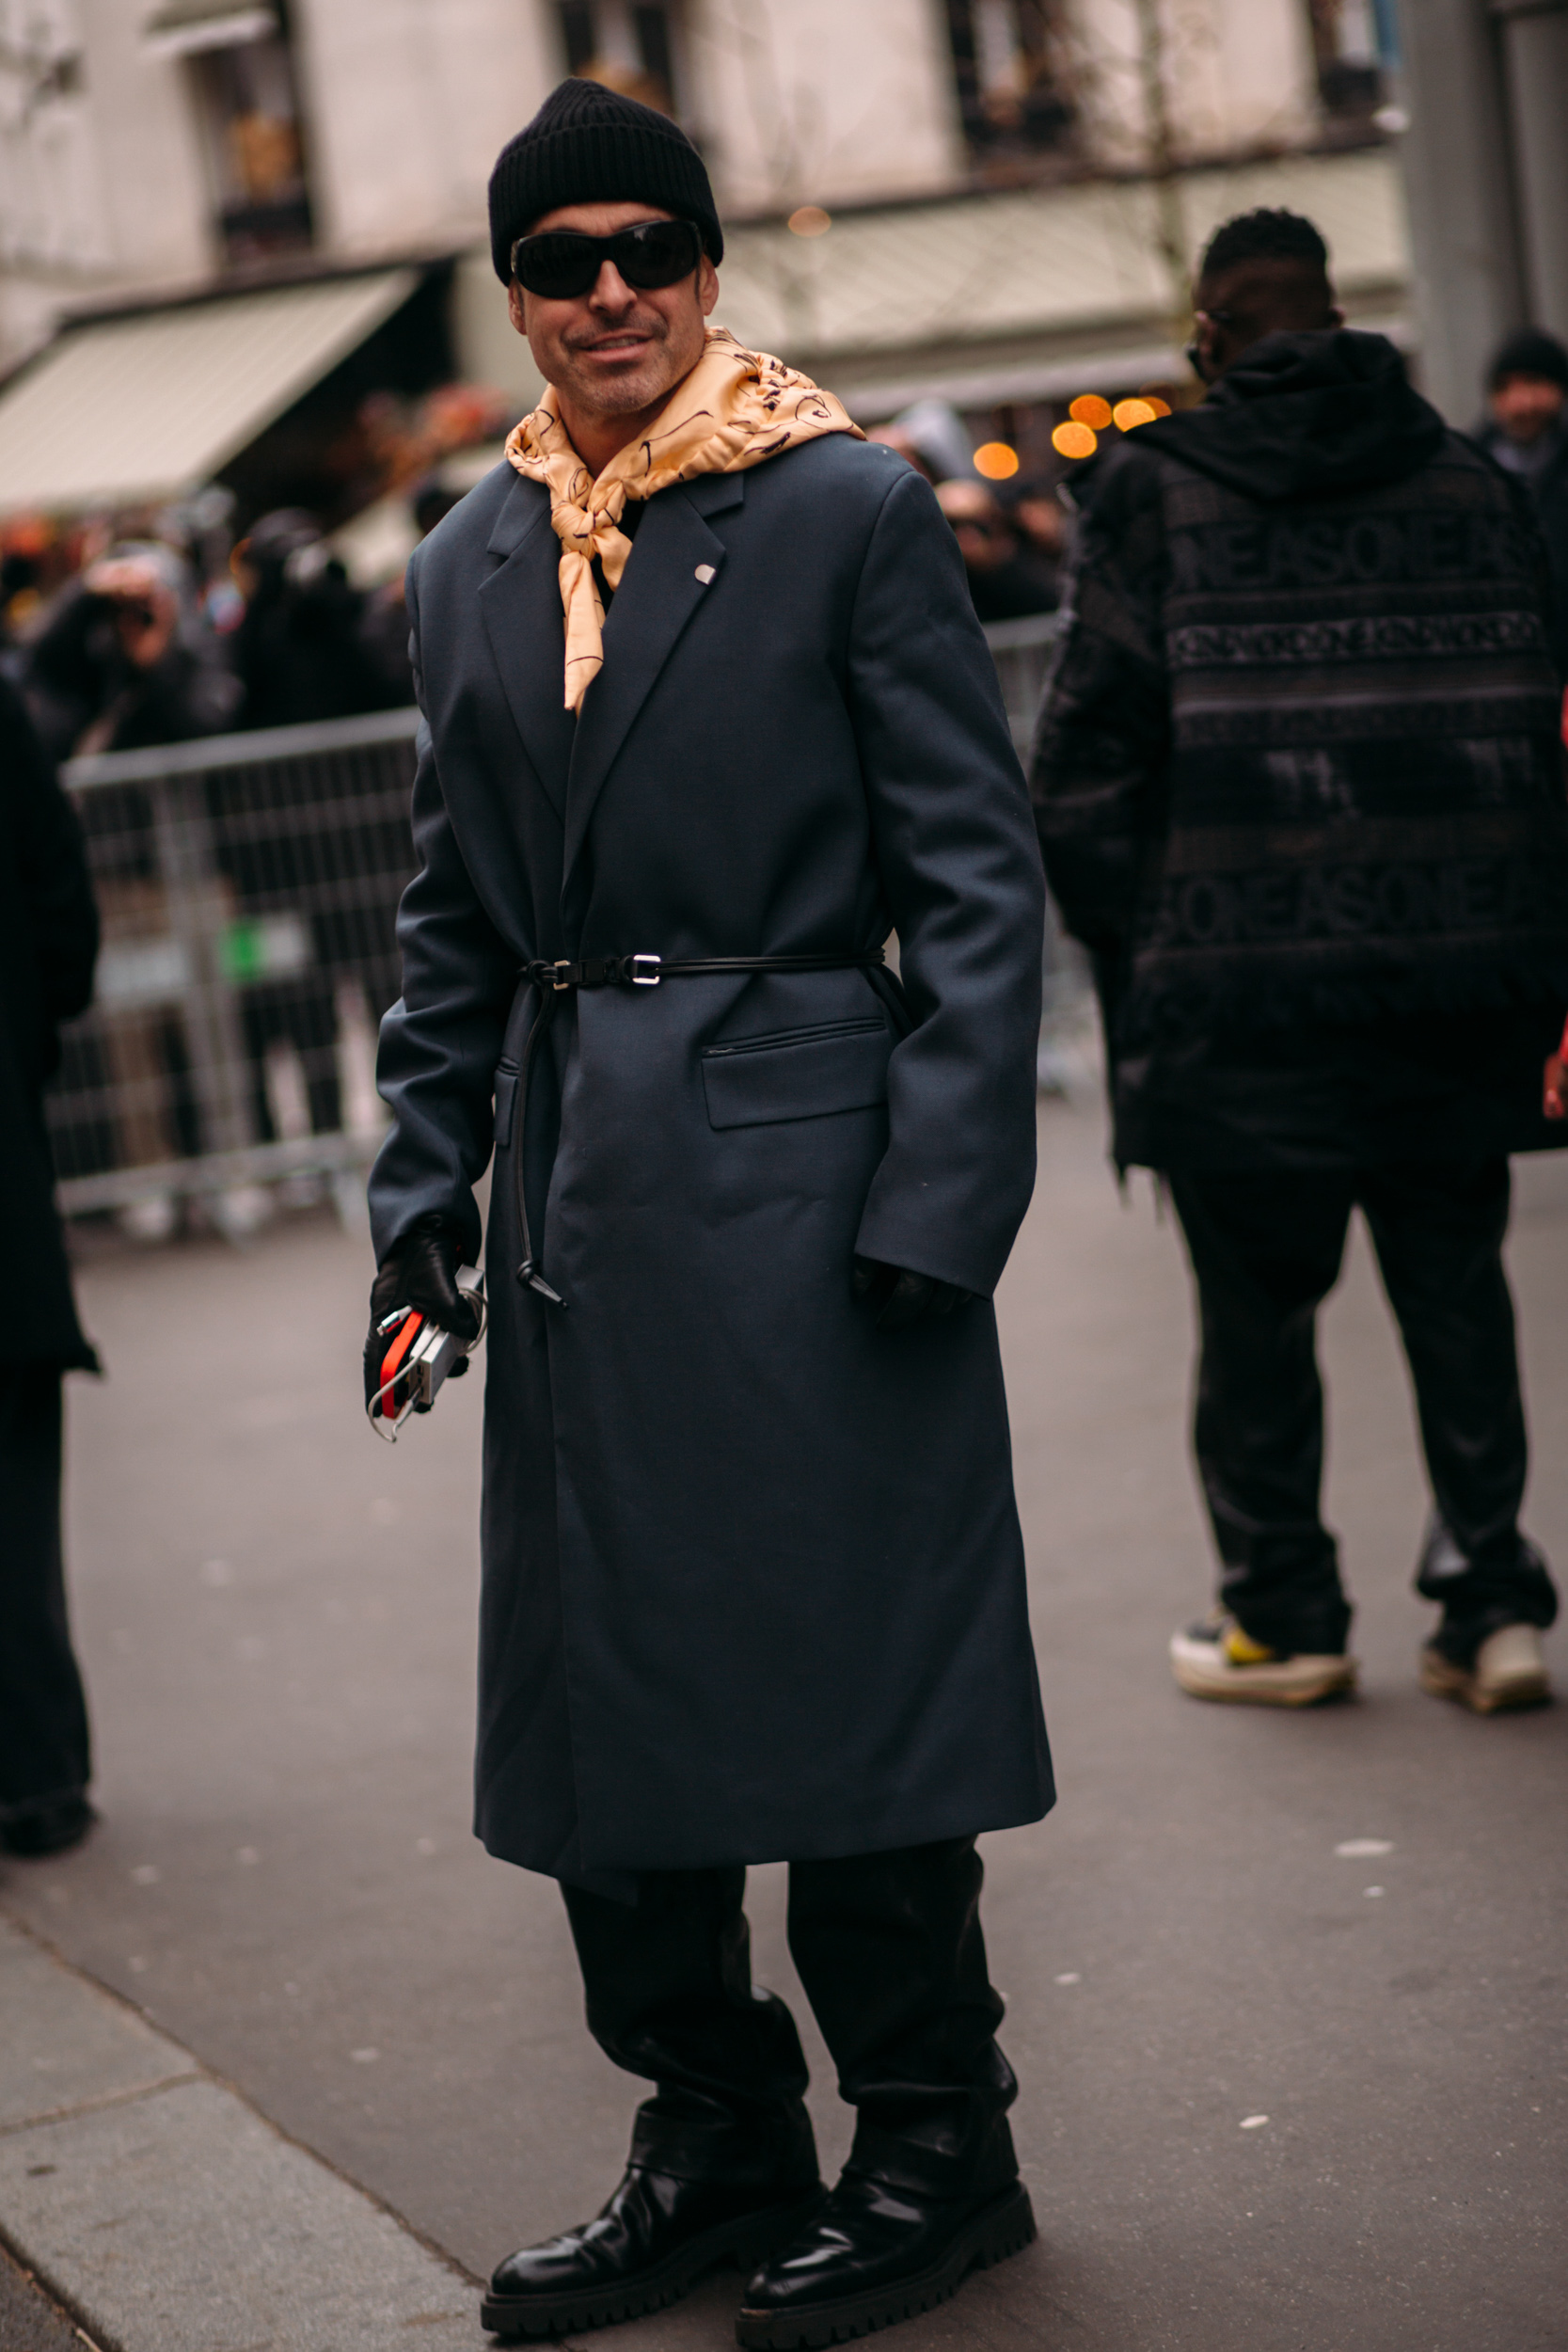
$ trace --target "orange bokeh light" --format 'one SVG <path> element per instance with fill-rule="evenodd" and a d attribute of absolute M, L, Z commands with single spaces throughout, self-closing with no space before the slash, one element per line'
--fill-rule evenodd
<path fill-rule="evenodd" d="M 1156 418 L 1167 416 L 1172 413 L 1170 404 L 1154 393 L 1146 393 L 1138 396 L 1151 409 Z"/>
<path fill-rule="evenodd" d="M 1020 459 L 1017 451 L 1010 445 L 1002 441 L 990 441 L 975 449 L 973 461 L 976 471 L 988 480 L 998 481 L 1008 479 L 1020 470 Z"/>
<path fill-rule="evenodd" d="M 1064 421 L 1055 427 L 1052 436 L 1053 446 L 1062 457 L 1071 460 L 1083 459 L 1094 454 L 1098 445 L 1098 436 L 1085 421 Z"/>
<path fill-rule="evenodd" d="M 1101 395 L 1091 393 L 1079 396 L 1070 403 L 1069 417 L 1080 424 L 1099 433 L 1111 424 L 1113 417 L 1112 405 Z"/>
<path fill-rule="evenodd" d="M 832 226 L 832 215 L 820 206 L 809 204 L 797 208 L 788 218 L 786 225 L 793 233 L 805 238 L 815 238 L 826 232 Z"/>
<path fill-rule="evenodd" d="M 1113 411 L 1113 419 L 1117 427 L 1124 433 L 1153 421 L 1157 412 L 1150 402 L 1140 397 L 1124 399 L 1117 404 Z"/>

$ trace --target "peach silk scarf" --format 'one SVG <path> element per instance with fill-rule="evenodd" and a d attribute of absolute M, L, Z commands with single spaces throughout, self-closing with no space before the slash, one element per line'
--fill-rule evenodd
<path fill-rule="evenodd" d="M 709 328 L 704 356 L 675 389 L 644 435 L 620 451 L 596 480 L 591 480 L 561 421 L 554 387 L 508 437 L 505 454 L 517 471 L 549 489 L 552 526 L 561 543 L 559 573 L 565 633 L 564 703 L 576 712 L 603 663 L 604 611 L 592 567 L 596 553 L 612 592 L 618 587 L 633 544 L 618 528 L 627 500 L 646 500 L 670 485 L 708 473 L 741 471 L 821 435 L 846 433 L 863 437 L 835 397 L 771 356 L 745 349 L 723 328 Z"/>

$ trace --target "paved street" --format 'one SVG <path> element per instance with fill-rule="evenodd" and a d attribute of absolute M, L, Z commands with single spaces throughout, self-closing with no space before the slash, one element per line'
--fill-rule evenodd
<path fill-rule="evenodd" d="M 1101 1111 L 1086 1090 L 1076 1105 L 1043 1107 L 1041 1184 L 1001 1300 L 1037 1648 L 1063 1796 L 1049 1822 L 989 1843 L 988 1932 L 1023 2092 L 1014 2119 L 1041 2243 L 898 2336 L 908 2352 L 1052 2346 L 1097 2352 L 1544 2352 L 1565 2343 L 1562 2185 L 1568 2174 L 1562 1815 L 1568 1709 L 1481 1723 L 1418 1692 L 1414 1655 L 1429 1613 L 1407 1590 L 1424 1510 L 1404 1375 L 1362 1240 L 1327 1316 L 1332 1520 L 1343 1535 L 1365 1681 L 1358 1703 L 1304 1715 L 1202 1708 L 1174 1691 L 1163 1656 L 1170 1629 L 1205 1603 L 1209 1560 L 1184 1444 L 1190 1310 L 1178 1238 L 1140 1176 L 1123 1204 L 1102 1160 Z M 76 1617 L 96 1719 L 103 1827 L 79 1854 L 0 1875 L 0 1908 L 134 2004 L 215 2075 L 475 2275 L 515 2245 L 591 2213 L 618 2173 L 635 2089 L 590 2043 L 555 1887 L 486 1860 L 468 1835 L 481 1382 L 452 1388 L 393 1453 L 369 1436 L 356 1405 L 368 1251 L 314 1213 L 274 1226 L 244 1255 L 213 1242 L 141 1255 L 97 1247 L 82 1267 L 82 1309 L 111 1376 L 71 1385 L 69 1528 Z M 1568 1567 L 1568 1160 L 1525 1168 L 1513 1252 L 1537 1454 L 1528 1524 L 1560 1568 Z M 625 2352 L 690 2352 L 729 2342 L 734 2278 L 614 2337 Z M 783 1936 L 783 1871 L 753 1874 L 756 1973 L 800 2003 Z M 823 2162 L 842 2156 L 849 2126 L 808 2024 Z M 273 2341 L 259 2311 L 235 2344 Z M 1568 1643 L 1549 1643 L 1568 1691 Z"/>

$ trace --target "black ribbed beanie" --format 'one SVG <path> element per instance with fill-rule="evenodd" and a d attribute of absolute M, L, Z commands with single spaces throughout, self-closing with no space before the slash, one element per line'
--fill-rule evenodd
<path fill-rule="evenodd" d="M 722 259 L 723 240 L 705 167 L 693 144 L 668 116 L 588 79 L 570 78 L 554 89 L 531 122 L 501 150 L 489 182 L 488 198 L 492 258 L 499 278 L 509 284 L 511 245 L 543 215 L 560 206 L 584 202 L 642 201 L 697 224 L 707 252 L 716 264 Z"/>
<path fill-rule="evenodd" d="M 1516 330 L 1507 337 L 1495 355 L 1488 374 L 1488 388 L 1494 389 L 1511 375 L 1526 375 L 1544 378 L 1568 389 L 1568 347 L 1544 330 L 1528 327 Z"/>

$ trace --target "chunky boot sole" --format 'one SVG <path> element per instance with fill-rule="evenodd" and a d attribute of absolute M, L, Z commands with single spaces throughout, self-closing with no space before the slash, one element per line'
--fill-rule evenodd
<path fill-rule="evenodd" d="M 1544 1706 L 1551 1700 L 1550 1687 L 1544 1667 L 1528 1667 L 1491 1680 L 1451 1661 L 1434 1647 L 1427 1646 L 1420 1652 L 1419 1686 L 1430 1694 L 1452 1700 L 1480 1715 Z"/>
<path fill-rule="evenodd" d="M 482 2327 L 503 2339 L 547 2339 L 577 2330 L 610 2326 L 660 2309 L 683 2297 L 706 2273 L 730 2264 L 749 2272 L 761 2265 L 797 2231 L 821 2197 L 820 2188 L 791 2203 L 765 2209 L 703 2233 L 661 2262 L 628 2277 L 572 2292 L 524 2296 L 486 2294 L 481 2311 Z"/>
<path fill-rule="evenodd" d="M 1344 1656 L 1297 1655 L 1256 1664 L 1237 1665 L 1226 1659 L 1216 1644 L 1179 1634 L 1171 1639 L 1169 1653 L 1174 1679 L 1186 1693 L 1205 1701 L 1300 1708 L 1349 1695 L 1354 1691 L 1358 1669 L 1356 1661 Z"/>
<path fill-rule="evenodd" d="M 736 2322 L 736 2342 L 747 2352 L 803 2352 L 803 2348 L 829 2346 L 863 2336 L 921 2314 L 952 2296 L 973 2270 L 992 2266 L 1025 2249 L 1037 2234 L 1029 2197 L 1022 2183 L 1015 2183 L 974 2217 L 939 2261 L 926 2270 L 862 2294 L 786 2312 L 742 2309 Z"/>

